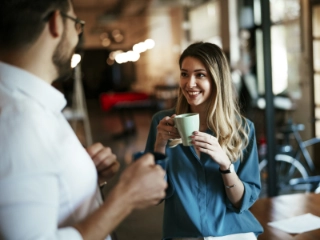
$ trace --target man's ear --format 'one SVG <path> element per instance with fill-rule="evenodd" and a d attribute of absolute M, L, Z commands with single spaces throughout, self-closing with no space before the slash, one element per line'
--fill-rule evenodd
<path fill-rule="evenodd" d="M 49 31 L 54 38 L 60 37 L 62 35 L 64 26 L 61 15 L 59 11 L 54 11 L 51 16 L 48 22 L 49 26 Z"/>

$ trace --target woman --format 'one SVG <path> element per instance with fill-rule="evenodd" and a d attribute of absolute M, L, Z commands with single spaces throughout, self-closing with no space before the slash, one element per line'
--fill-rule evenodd
<path fill-rule="evenodd" d="M 231 239 L 255 239 L 263 230 L 260 224 L 248 210 L 257 199 L 260 192 L 260 179 L 255 134 L 253 123 L 241 116 L 236 101 L 227 60 L 221 49 L 214 44 L 199 42 L 191 45 L 183 52 L 179 60 L 180 70 L 180 87 L 178 99 L 175 109 L 161 111 L 154 114 L 145 150 L 163 153 L 168 156 L 167 177 L 169 185 L 165 202 L 163 229 L 163 239 L 215 239 L 220 236 L 227 236 Z M 192 134 L 191 139 L 193 146 L 187 148 L 181 144 L 175 147 L 170 147 L 171 139 L 180 138 L 172 118 L 177 114 L 190 113 L 199 113 L 200 121 L 200 130 Z"/>

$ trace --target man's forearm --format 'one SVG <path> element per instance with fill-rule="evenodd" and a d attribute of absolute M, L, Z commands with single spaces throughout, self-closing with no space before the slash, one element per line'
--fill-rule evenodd
<path fill-rule="evenodd" d="M 125 191 L 122 190 L 124 189 L 119 183 L 109 195 L 101 207 L 89 216 L 84 220 L 74 226 L 81 234 L 84 240 L 91 240 L 105 239 L 118 225 L 122 221 L 130 214 L 133 209 L 132 205 L 130 202 L 130 197 L 128 197 Z"/>

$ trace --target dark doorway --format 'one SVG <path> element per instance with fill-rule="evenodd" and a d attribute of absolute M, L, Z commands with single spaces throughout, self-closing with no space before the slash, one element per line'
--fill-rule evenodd
<path fill-rule="evenodd" d="M 89 49 L 84 51 L 83 56 L 82 65 L 83 79 L 84 91 L 87 98 L 98 98 L 101 93 L 110 92 L 120 92 L 129 91 L 133 82 L 135 81 L 135 71 L 134 64 L 131 62 L 121 64 L 117 64 L 116 61 L 113 65 L 109 65 L 105 62 L 109 58 L 110 51 L 103 49 Z"/>

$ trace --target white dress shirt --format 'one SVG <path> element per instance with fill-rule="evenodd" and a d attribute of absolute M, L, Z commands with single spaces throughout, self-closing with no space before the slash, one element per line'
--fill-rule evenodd
<path fill-rule="evenodd" d="M 97 174 L 96 169 L 91 159 L 61 112 L 67 103 L 62 93 L 47 83 L 30 73 L 16 67 L 0 62 L 0 239 L 12 239 L 16 240 L 25 239 L 58 239 L 77 240 L 82 238 L 79 232 L 71 226 L 83 219 L 98 207 L 101 202 L 101 198 L 97 182 Z"/>

